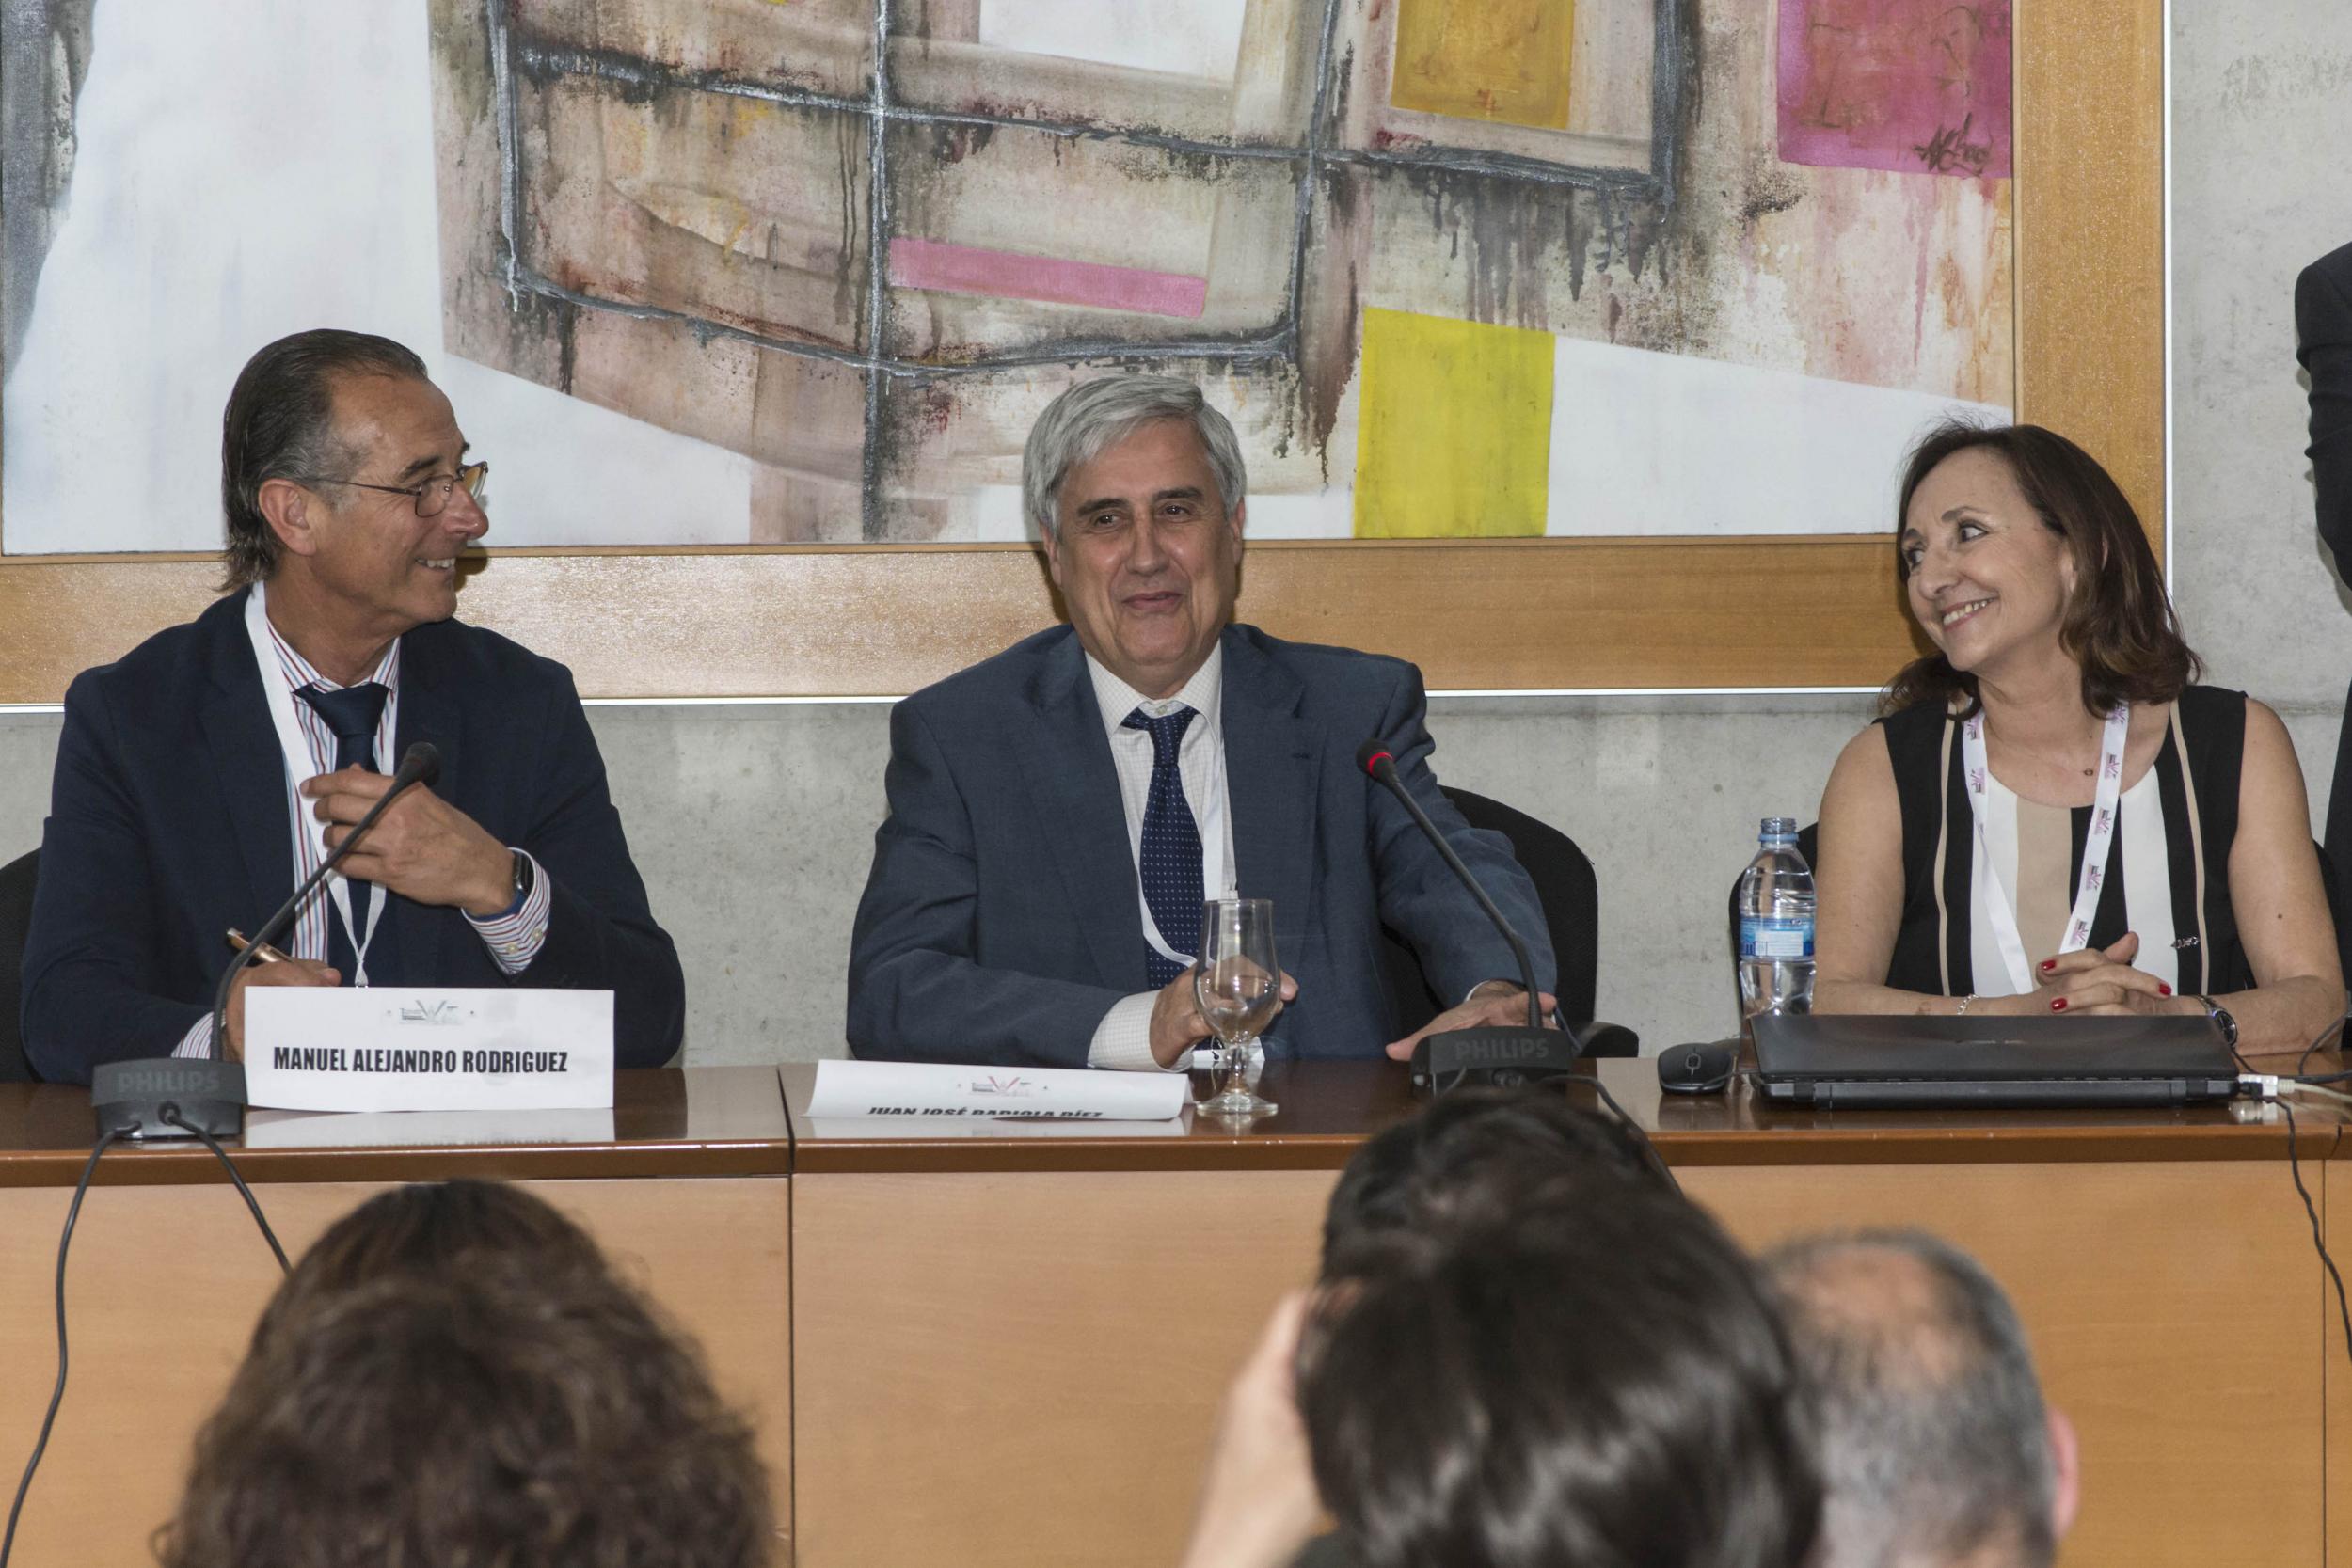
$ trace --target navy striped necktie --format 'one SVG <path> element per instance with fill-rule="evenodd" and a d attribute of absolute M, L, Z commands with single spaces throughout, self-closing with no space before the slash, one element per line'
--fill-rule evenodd
<path fill-rule="evenodd" d="M 380 683 L 369 682 L 330 691 L 314 686 L 300 689 L 295 694 L 316 711 L 337 739 L 335 770 L 355 767 L 378 772 L 374 739 L 390 689 Z M 354 940 L 330 909 L 327 920 L 327 963 L 338 970 L 346 985 L 356 982 L 358 965 Z M 373 891 L 372 882 L 346 879 L 351 916 L 351 932 L 366 933 Z M 372 981 L 383 978 L 381 961 L 369 976 Z"/>
<path fill-rule="evenodd" d="M 1145 904 L 1164 942 L 1177 954 L 1197 955 L 1203 904 L 1202 847 L 1197 824 L 1184 793 L 1178 763 L 1180 741 L 1197 711 L 1181 705 L 1168 714 L 1153 718 L 1139 706 L 1122 721 L 1122 727 L 1148 732 L 1153 744 L 1153 765 L 1141 832 L 1138 875 Z M 1146 942 L 1146 976 L 1154 990 L 1167 986 L 1184 967 L 1169 959 Z"/>

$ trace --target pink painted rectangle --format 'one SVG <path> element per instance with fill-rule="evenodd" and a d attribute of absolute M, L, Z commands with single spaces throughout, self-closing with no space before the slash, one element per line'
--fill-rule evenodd
<path fill-rule="evenodd" d="M 921 239 L 898 238 L 890 242 L 888 272 L 892 284 L 905 287 L 1089 307 L 1167 317 L 1198 319 L 1204 310 L 1208 281 L 1202 277 L 1128 267 L 1027 255 Z"/>
<path fill-rule="evenodd" d="M 1782 161 L 1811 166 L 1872 168 L 1970 177 L 2008 177 L 2011 171 L 2011 0 L 1780 0 L 1777 56 L 1778 153 Z"/>

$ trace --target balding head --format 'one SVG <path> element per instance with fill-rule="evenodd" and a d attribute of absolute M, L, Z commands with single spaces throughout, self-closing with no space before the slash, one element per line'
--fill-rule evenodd
<path fill-rule="evenodd" d="M 1766 1257 L 1765 1269 L 1780 1297 L 1788 1335 L 1817 1405 L 1826 1492 L 1821 1568 L 1909 1568 L 1963 1563 L 2046 1568 L 2074 1511 L 2074 1459 L 2072 1428 L 2044 1406 L 2021 1323 L 1998 1284 L 1967 1255 L 1933 1238 L 1913 1232 L 1879 1232 L 1800 1242 Z"/>

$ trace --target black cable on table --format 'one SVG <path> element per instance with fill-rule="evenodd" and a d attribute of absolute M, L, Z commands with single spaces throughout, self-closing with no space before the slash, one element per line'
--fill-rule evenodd
<path fill-rule="evenodd" d="M 101 1157 L 122 1134 L 119 1130 L 104 1132 L 93 1149 L 74 1191 L 61 1234 L 56 1275 L 56 1308 L 57 1334 L 57 1373 L 54 1390 L 9 1512 L 5 1535 L 0 1535 L 0 1568 L 5 1568 L 11 1556 L 20 1515 L 35 1473 L 44 1452 L 67 1386 L 68 1350 L 65 1287 L 67 1256 L 80 1208 Z"/>
<path fill-rule="evenodd" d="M 167 1124 L 191 1133 L 202 1140 L 226 1169 L 281 1268 L 281 1273 L 291 1273 L 288 1257 L 275 1236 L 256 1199 L 227 1152 L 210 1132 L 186 1121 L 174 1104 L 166 1103 L 159 1117 Z"/>
<path fill-rule="evenodd" d="M 2352 1356 L 2352 1307 L 2347 1307 L 2344 1281 L 2327 1246 L 2315 1205 L 2300 1174 L 2296 1145 L 2296 1127 L 2292 1105 L 2282 1098 L 2276 1102 L 2286 1120 L 2291 1178 L 2307 1212 L 2314 1243 L 2333 1286 L 2348 1354 Z"/>

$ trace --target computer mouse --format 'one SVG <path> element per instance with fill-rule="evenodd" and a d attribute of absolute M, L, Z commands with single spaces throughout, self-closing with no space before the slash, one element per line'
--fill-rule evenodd
<path fill-rule="evenodd" d="M 1721 1093 L 1725 1090 L 1734 1075 L 1739 1058 L 1740 1043 L 1737 1037 L 1710 1042 L 1675 1045 L 1666 1049 L 1656 1059 L 1661 1089 L 1667 1093 L 1692 1095 Z"/>

